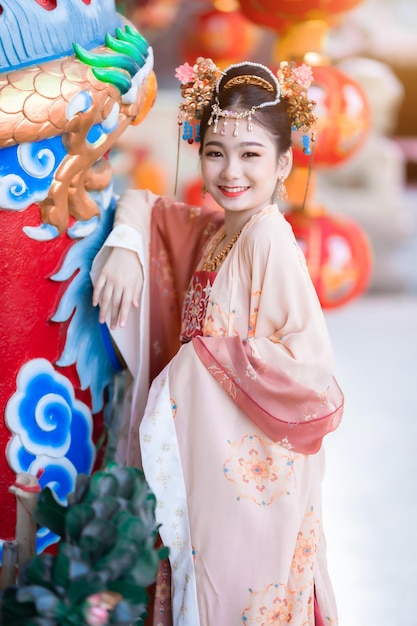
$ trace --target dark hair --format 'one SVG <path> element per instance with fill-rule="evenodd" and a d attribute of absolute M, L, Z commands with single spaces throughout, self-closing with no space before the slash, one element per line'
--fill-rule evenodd
<path fill-rule="evenodd" d="M 220 108 L 224 110 L 245 111 L 257 106 L 265 102 L 274 100 L 276 96 L 275 86 L 269 73 L 259 65 L 247 64 L 236 67 L 231 67 L 221 79 L 218 94 L 214 93 L 211 101 L 204 109 L 200 122 L 200 156 L 202 151 L 205 136 L 212 111 L 212 105 L 218 100 Z M 252 120 L 267 130 L 276 139 L 278 155 L 288 150 L 291 146 L 291 124 L 287 112 L 288 104 L 286 100 L 282 100 L 276 104 L 256 109 L 252 116 Z M 221 89 L 231 78 L 243 75 L 255 75 L 265 80 L 275 88 L 272 92 L 260 86 L 245 83 L 232 86 L 226 89 Z"/>

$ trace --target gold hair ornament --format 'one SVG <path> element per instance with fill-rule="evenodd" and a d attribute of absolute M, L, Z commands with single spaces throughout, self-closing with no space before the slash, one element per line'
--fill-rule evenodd
<path fill-rule="evenodd" d="M 250 133 L 253 129 L 252 120 L 252 116 L 256 110 L 268 106 L 272 106 L 276 104 L 280 101 L 281 89 L 276 76 L 265 66 L 259 63 L 246 62 L 230 65 L 223 74 L 227 75 L 228 70 L 245 66 L 250 66 L 254 68 L 254 72 L 251 76 L 247 74 L 235 76 L 222 85 L 223 76 L 218 80 L 216 86 L 216 95 L 208 125 L 213 125 L 213 133 L 217 133 L 219 118 L 224 119 L 222 128 L 220 134 L 225 135 L 227 131 L 228 119 L 235 119 L 233 136 L 238 136 L 239 122 L 242 119 L 247 119 L 247 129 Z M 221 108 L 219 102 L 217 95 L 223 90 L 242 84 L 258 86 L 269 92 L 275 92 L 275 98 L 269 101 L 267 100 L 258 105 L 252 107 L 251 109 L 243 111 L 233 111 Z M 271 83 L 255 74 L 257 68 L 260 68 L 270 75 Z"/>
<path fill-rule="evenodd" d="M 178 123 L 180 127 L 183 126 L 183 131 L 182 138 L 190 143 L 194 141 L 199 142 L 199 121 L 205 107 L 211 102 L 214 90 L 219 77 L 221 75 L 221 71 L 210 58 L 197 57 L 195 65 L 191 66 L 186 63 L 176 68 L 175 77 L 179 79 L 181 83 L 181 93 L 183 100 L 179 107 Z"/>
<path fill-rule="evenodd" d="M 178 122 L 180 126 L 184 126 L 182 138 L 190 143 L 199 141 L 199 122 L 204 109 L 220 91 L 244 84 L 257 86 L 269 93 L 276 92 L 274 100 L 266 101 L 246 111 L 233 111 L 221 109 L 217 97 L 212 105 L 212 112 L 209 124 L 214 124 L 214 133 L 220 117 L 224 118 L 226 130 L 228 119 L 235 119 L 234 135 L 237 136 L 238 122 L 247 118 L 248 130 L 252 130 L 252 116 L 255 110 L 276 104 L 282 99 L 290 103 L 287 112 L 293 129 L 311 133 L 313 141 L 316 118 L 313 112 L 316 103 L 308 98 L 308 90 L 313 78 L 311 67 L 305 64 L 299 65 L 285 61 L 281 62 L 276 75 L 267 67 L 259 63 L 244 62 L 231 65 L 222 72 L 210 58 L 198 57 L 193 67 L 186 63 L 177 68 L 175 75 L 181 82 L 181 94 L 184 100 L 180 105 Z M 253 67 L 253 74 L 238 75 L 221 84 L 230 69 L 248 66 Z M 269 81 L 257 75 L 257 68 L 261 68 L 271 76 Z M 309 138 L 303 140 L 305 153 L 310 153 Z"/>
<path fill-rule="evenodd" d="M 289 63 L 283 60 L 280 64 L 277 75 L 281 90 L 282 98 L 286 100 L 289 104 L 287 112 L 293 129 L 311 133 L 311 141 L 315 141 L 315 127 L 317 118 L 313 113 L 316 103 L 308 98 L 308 90 L 313 79 L 313 73 L 311 67 L 305 64 L 297 66 L 295 63 Z M 305 154 L 311 154 L 310 143 L 310 137 L 307 135 L 303 135 L 303 149 Z"/>
<path fill-rule="evenodd" d="M 250 85 L 258 86 L 263 88 L 270 92 L 274 92 L 274 87 L 266 80 L 260 77 L 253 75 L 241 75 L 233 78 L 226 82 L 223 88 L 225 90 L 234 86 L 243 84 Z"/>

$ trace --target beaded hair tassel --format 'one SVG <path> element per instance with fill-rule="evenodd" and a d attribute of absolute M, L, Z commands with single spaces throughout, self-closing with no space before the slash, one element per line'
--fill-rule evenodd
<path fill-rule="evenodd" d="M 189 143 L 200 142 L 200 121 L 204 108 L 211 102 L 214 90 L 219 77 L 222 71 L 216 66 L 212 60 L 208 58 L 198 57 L 193 67 L 186 63 L 176 68 L 175 76 L 181 81 L 181 93 L 183 100 L 179 107 L 178 123 L 180 127 L 183 127 L 182 138 Z"/>

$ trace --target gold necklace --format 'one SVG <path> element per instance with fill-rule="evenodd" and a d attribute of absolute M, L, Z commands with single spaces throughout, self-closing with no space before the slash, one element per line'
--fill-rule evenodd
<path fill-rule="evenodd" d="M 215 256 L 213 257 L 214 252 L 218 246 L 221 241 L 225 238 L 226 234 L 224 233 L 223 235 L 216 239 L 211 250 L 209 257 L 205 262 L 202 267 L 203 271 L 215 271 L 221 264 L 227 256 L 230 251 L 241 233 L 242 228 L 235 233 L 225 248 Z"/>

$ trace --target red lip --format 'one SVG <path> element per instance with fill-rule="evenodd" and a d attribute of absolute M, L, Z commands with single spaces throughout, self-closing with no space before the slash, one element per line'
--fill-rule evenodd
<path fill-rule="evenodd" d="M 247 187 L 238 191 L 234 191 L 228 190 L 222 187 L 218 187 L 219 191 L 226 197 L 233 198 L 239 197 L 244 194 L 246 193 L 249 188 Z"/>

